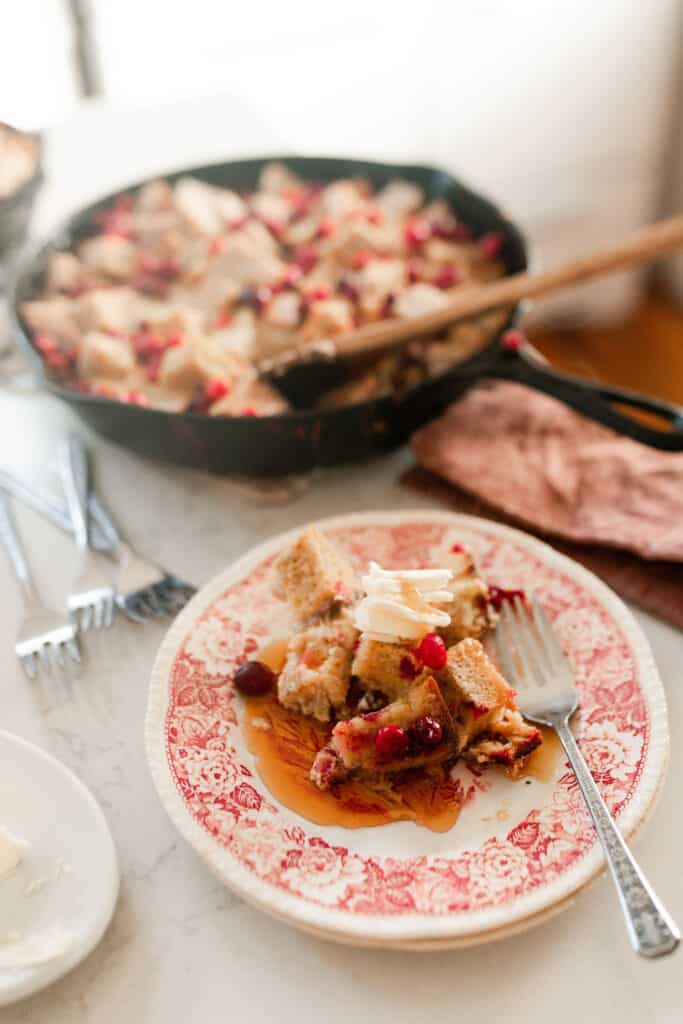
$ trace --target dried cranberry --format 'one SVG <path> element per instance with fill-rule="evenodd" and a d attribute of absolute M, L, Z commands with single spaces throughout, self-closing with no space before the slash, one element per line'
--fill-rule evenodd
<path fill-rule="evenodd" d="M 255 408 L 251 407 L 245 407 L 240 411 L 240 416 L 250 418 L 257 417 L 258 414 Z"/>
<path fill-rule="evenodd" d="M 525 346 L 526 342 L 524 334 L 518 330 L 508 330 L 503 335 L 501 341 L 501 345 L 504 350 L 508 352 L 519 352 Z"/>
<path fill-rule="evenodd" d="M 219 400 L 228 394 L 231 388 L 230 382 L 218 377 L 213 377 L 205 384 L 204 394 L 209 405 Z"/>
<path fill-rule="evenodd" d="M 469 241 L 472 236 L 472 232 L 468 225 L 460 222 L 450 221 L 445 222 L 437 222 L 432 225 L 432 235 L 437 238 L 448 241 L 462 242 Z"/>
<path fill-rule="evenodd" d="M 421 279 L 421 273 L 415 260 L 408 260 L 406 265 L 407 269 L 409 283 L 418 283 Z"/>
<path fill-rule="evenodd" d="M 443 735 L 443 729 L 441 724 L 431 716 L 425 715 L 416 720 L 411 727 L 410 733 L 413 738 L 420 746 L 427 747 L 435 747 L 442 741 Z"/>
<path fill-rule="evenodd" d="M 142 407 L 149 407 L 150 403 L 149 399 L 146 394 L 137 389 L 131 389 L 126 395 L 124 401 L 130 404 Z"/>
<path fill-rule="evenodd" d="M 447 651 L 445 643 L 442 637 L 435 633 L 430 633 L 424 636 L 414 653 L 419 660 L 430 669 L 437 670 L 442 669 L 446 663 L 447 657 Z"/>
<path fill-rule="evenodd" d="M 310 246 L 300 246 L 295 251 L 293 258 L 294 262 L 300 267 L 304 275 L 310 272 L 318 261 L 318 254 L 316 250 Z"/>
<path fill-rule="evenodd" d="M 248 696 L 258 696 L 263 695 L 271 691 L 275 682 L 275 675 L 271 669 L 260 661 L 247 661 L 235 672 L 234 679 L 235 687 L 242 693 Z"/>
<path fill-rule="evenodd" d="M 459 283 L 461 279 L 460 273 L 457 267 L 453 264 L 447 264 L 440 269 L 434 280 L 435 286 L 441 289 L 447 289 L 453 287 Z"/>
<path fill-rule="evenodd" d="M 464 546 L 458 543 L 451 544 L 450 551 L 452 553 L 461 553 L 465 551 Z"/>
<path fill-rule="evenodd" d="M 318 226 L 317 237 L 322 239 L 332 237 L 335 233 L 337 229 L 337 225 L 335 219 L 329 216 L 326 216 L 321 219 Z"/>
<path fill-rule="evenodd" d="M 477 243 L 480 254 L 486 259 L 495 259 L 501 252 L 505 243 L 505 236 L 500 232 L 496 231 L 492 231 L 486 233 L 479 238 Z"/>
<path fill-rule="evenodd" d="M 361 270 L 368 264 L 373 257 L 373 253 L 365 249 L 359 249 L 354 255 L 352 259 L 352 265 L 354 269 Z"/>
<path fill-rule="evenodd" d="M 222 312 L 217 315 L 215 322 L 215 327 L 225 327 L 229 326 L 232 322 L 232 315 L 227 312 Z"/>
<path fill-rule="evenodd" d="M 304 294 L 304 298 L 307 304 L 319 301 L 323 301 L 330 298 L 330 290 L 324 286 L 318 286 L 307 290 Z"/>
<path fill-rule="evenodd" d="M 338 293 L 353 302 L 357 302 L 359 299 L 359 293 L 357 289 L 347 278 L 342 276 L 338 281 L 336 288 Z"/>
<path fill-rule="evenodd" d="M 377 754 L 380 759 L 390 760 L 404 756 L 407 752 L 410 744 L 410 739 L 407 732 L 399 726 L 389 725 L 380 729 L 376 735 L 375 740 L 375 745 Z"/>
<path fill-rule="evenodd" d="M 488 589 L 488 603 L 495 609 L 500 609 L 505 602 L 513 602 L 518 597 L 522 602 L 526 602 L 526 595 L 524 590 L 520 589 L 510 589 L 491 585 Z"/>
<path fill-rule="evenodd" d="M 431 234 L 431 226 L 428 221 L 416 218 L 407 222 L 404 228 L 404 239 L 408 245 L 419 245 L 428 240 Z"/>
<path fill-rule="evenodd" d="M 377 689 L 366 690 L 358 702 L 357 709 L 358 713 L 365 714 L 379 710 L 387 705 L 388 701 L 387 695 Z"/>

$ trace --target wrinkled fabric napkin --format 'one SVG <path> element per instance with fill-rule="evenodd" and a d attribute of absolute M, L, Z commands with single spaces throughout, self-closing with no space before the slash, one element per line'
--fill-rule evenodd
<path fill-rule="evenodd" d="M 490 511 L 493 517 L 529 528 L 599 573 L 614 588 L 643 607 L 683 628 L 683 454 L 653 450 L 588 420 L 549 397 L 513 383 L 499 383 L 477 387 L 413 437 L 412 448 L 420 465 L 455 487 L 450 495 L 434 485 L 425 474 L 409 474 L 407 482 L 435 493 L 466 511 Z"/>

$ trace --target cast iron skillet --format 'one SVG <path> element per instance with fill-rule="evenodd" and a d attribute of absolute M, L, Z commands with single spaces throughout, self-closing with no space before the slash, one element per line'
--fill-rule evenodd
<path fill-rule="evenodd" d="M 683 411 L 645 396 L 588 382 L 551 370 L 531 354 L 506 350 L 500 339 L 504 330 L 516 322 L 518 310 L 513 313 L 499 335 L 477 353 L 437 377 L 424 382 L 399 397 L 384 396 L 339 408 L 297 411 L 265 418 L 215 418 L 189 413 L 172 413 L 130 405 L 66 389 L 48 376 L 19 311 L 20 303 L 41 293 L 49 251 L 72 245 L 92 232 L 95 213 L 115 200 L 116 192 L 73 215 L 27 263 L 15 278 L 11 304 L 18 336 L 32 358 L 46 388 L 66 402 L 96 431 L 143 454 L 220 473 L 237 473 L 274 476 L 360 459 L 392 449 L 404 442 L 414 430 L 439 413 L 483 377 L 513 380 L 549 393 L 585 415 L 649 445 L 670 450 L 683 450 Z M 244 160 L 198 167 L 167 175 L 170 182 L 187 173 L 217 185 L 240 189 L 253 187 L 263 166 L 277 158 L 304 178 L 323 180 L 362 175 L 379 188 L 394 178 L 401 177 L 419 184 L 429 198 L 443 197 L 477 235 L 490 230 L 502 230 L 507 240 L 502 255 L 509 273 L 527 269 L 527 248 L 520 230 L 495 206 L 445 172 L 430 167 L 393 165 L 339 158 L 309 158 L 284 156 Z M 669 426 L 661 431 L 629 417 L 614 407 L 616 402 L 654 413 Z M 134 192 L 142 182 L 123 191 Z"/>

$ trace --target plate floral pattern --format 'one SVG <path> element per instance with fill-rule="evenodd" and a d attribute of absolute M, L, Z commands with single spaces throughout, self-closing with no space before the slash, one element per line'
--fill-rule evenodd
<path fill-rule="evenodd" d="M 202 591 L 173 626 L 160 651 L 154 671 L 148 718 L 148 749 L 154 778 L 173 819 L 227 881 L 267 910 L 338 937 L 395 941 L 471 934 L 534 914 L 573 892 L 601 867 L 601 853 L 573 775 L 565 764 L 550 787 L 538 787 L 539 804 L 481 841 L 469 842 L 461 820 L 454 826 L 452 848 L 423 849 L 418 826 L 401 824 L 400 841 L 391 841 L 396 825 L 380 827 L 372 853 L 349 832 L 312 825 L 276 803 L 262 783 L 240 736 L 239 703 L 230 682 L 236 668 L 264 643 L 281 608 L 271 591 L 271 562 L 288 538 L 279 538 L 255 552 Z M 371 558 L 390 568 L 440 565 L 452 543 L 465 544 L 473 553 L 482 574 L 490 583 L 520 587 L 536 593 L 550 616 L 575 669 L 581 696 L 579 743 L 609 808 L 626 833 L 634 829 L 653 798 L 666 760 L 666 715 L 661 686 L 642 634 L 621 602 L 590 574 L 525 534 L 481 520 L 425 511 L 408 514 L 379 513 L 333 520 L 321 524 L 362 571 Z M 468 803 L 496 785 L 495 775 L 473 776 L 465 772 L 458 783 Z"/>

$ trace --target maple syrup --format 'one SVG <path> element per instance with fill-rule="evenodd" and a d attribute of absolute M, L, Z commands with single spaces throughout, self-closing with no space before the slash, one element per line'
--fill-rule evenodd
<path fill-rule="evenodd" d="M 563 753 L 562 746 L 555 730 L 546 726 L 538 726 L 542 736 L 542 743 L 529 756 L 519 777 L 531 777 L 543 782 L 548 782 L 553 779 L 559 762 Z"/>

